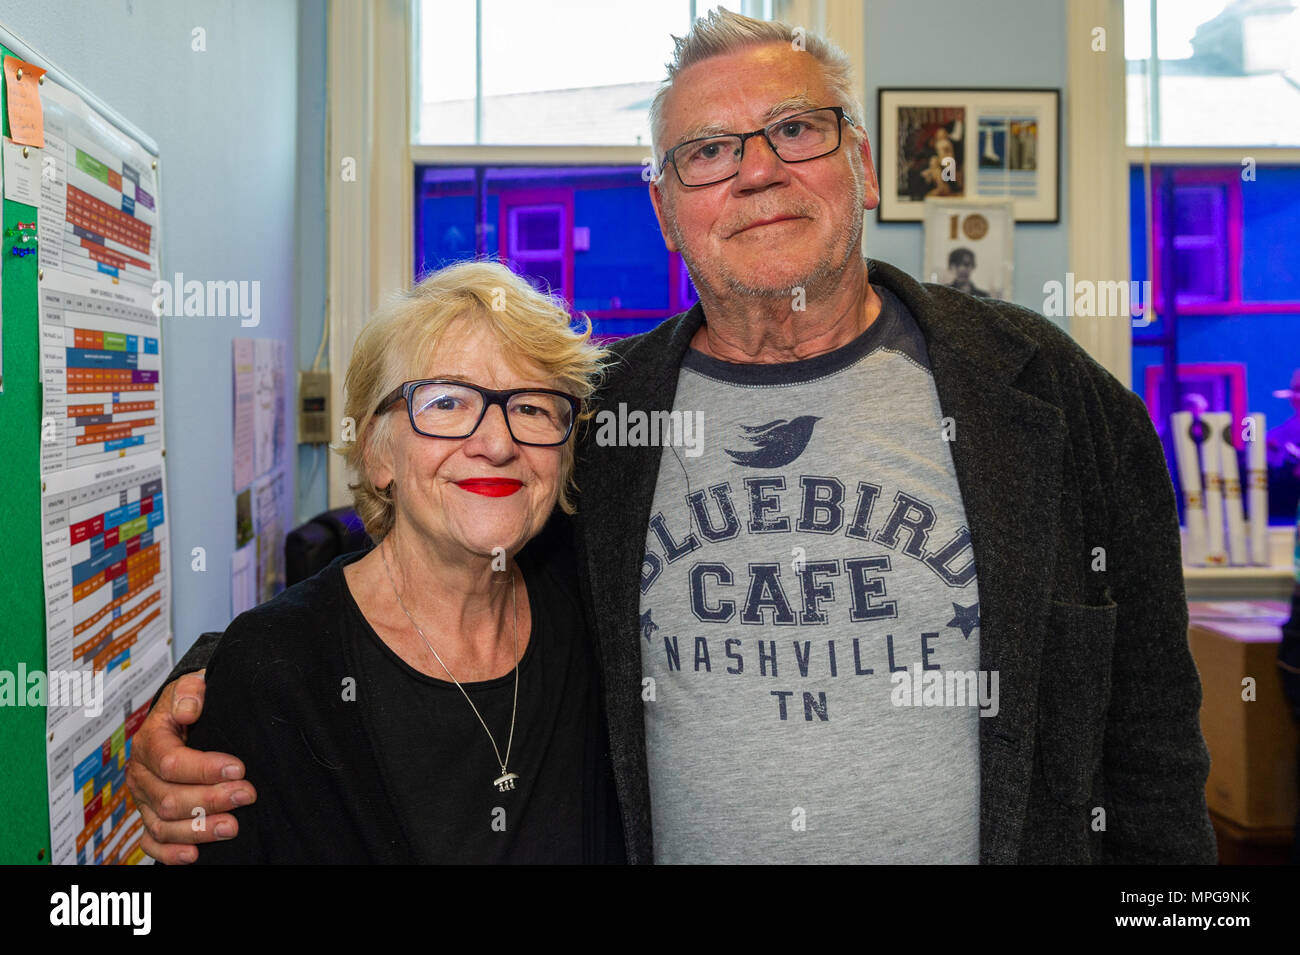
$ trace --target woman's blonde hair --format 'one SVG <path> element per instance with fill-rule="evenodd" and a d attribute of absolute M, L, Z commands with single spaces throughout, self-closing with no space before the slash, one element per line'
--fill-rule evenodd
<path fill-rule="evenodd" d="M 581 399 L 579 422 L 590 416 L 590 398 L 598 384 L 605 352 L 591 342 L 591 322 L 580 330 L 574 328 L 564 301 L 540 292 L 499 262 L 473 260 L 436 271 L 381 306 L 357 338 L 345 378 L 345 423 L 350 422 L 356 438 L 336 448 L 359 477 L 351 486 L 356 510 L 372 540 L 379 542 L 392 530 L 396 510 L 390 488 L 376 488 L 368 477 L 371 465 L 389 454 L 393 426 L 407 426 L 403 415 L 374 413 L 380 400 L 404 382 L 428 376 L 446 332 L 457 323 L 486 328 L 498 339 L 516 370 L 533 365 L 557 388 Z M 573 513 L 574 437 L 563 446 L 558 505 L 567 513 Z"/>

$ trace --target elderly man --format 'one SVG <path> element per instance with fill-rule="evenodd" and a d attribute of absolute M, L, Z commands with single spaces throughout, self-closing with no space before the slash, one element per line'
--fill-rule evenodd
<path fill-rule="evenodd" d="M 667 246 L 685 257 L 701 302 L 648 334 L 624 341 L 600 402 L 619 414 L 700 413 L 706 429 L 699 448 L 589 437 L 579 455 L 581 499 L 575 534 L 588 612 L 598 638 L 613 759 L 629 857 L 633 862 L 762 861 L 935 862 L 1213 862 L 1216 854 L 1203 793 L 1209 762 L 1198 724 L 1200 685 L 1188 650 L 1176 507 L 1161 448 L 1142 403 L 1046 319 L 1011 304 L 979 300 L 861 257 L 862 214 L 880 201 L 862 117 L 844 55 L 817 38 L 722 11 L 699 21 L 682 40 L 651 115 L 660 167 L 650 193 Z M 219 813 L 254 794 L 234 759 L 184 749 L 176 732 L 196 714 L 203 692 L 189 683 L 187 712 L 172 715 L 173 686 L 140 733 L 132 782 L 159 855 L 179 861 L 192 841 L 188 805 Z M 180 670 L 202 666 L 202 654 L 191 653 Z M 228 764 L 239 781 L 215 784 Z"/>

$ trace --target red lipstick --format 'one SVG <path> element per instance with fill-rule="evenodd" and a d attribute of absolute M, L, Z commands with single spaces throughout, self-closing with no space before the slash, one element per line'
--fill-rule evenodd
<path fill-rule="evenodd" d="M 497 478 L 474 478 L 456 482 L 457 486 L 466 491 L 490 497 L 503 497 L 511 495 L 518 491 L 522 486 L 522 482 L 513 479 Z"/>

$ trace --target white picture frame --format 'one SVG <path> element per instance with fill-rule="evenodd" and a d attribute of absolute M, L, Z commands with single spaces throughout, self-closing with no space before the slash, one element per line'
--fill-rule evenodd
<path fill-rule="evenodd" d="M 955 200 L 927 198 L 924 203 L 924 251 L 922 281 L 954 287 L 979 297 L 1012 300 L 1014 289 L 1014 213 L 1012 200 Z"/>
<path fill-rule="evenodd" d="M 1059 222 L 1060 94 L 1056 89 L 973 89 L 896 88 L 878 90 L 878 166 L 881 197 L 878 212 L 880 222 L 919 221 L 923 218 L 926 197 L 958 199 L 1012 199 L 1016 222 Z"/>

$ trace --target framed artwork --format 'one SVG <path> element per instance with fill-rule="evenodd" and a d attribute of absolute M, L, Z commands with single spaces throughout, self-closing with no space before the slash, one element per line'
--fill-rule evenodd
<path fill-rule="evenodd" d="M 1011 199 L 1016 222 L 1059 222 L 1059 89 L 881 88 L 878 97 L 879 180 L 882 194 L 877 216 L 882 222 L 923 220 L 925 199 L 965 200 Z"/>
<path fill-rule="evenodd" d="M 1011 200 L 957 200 L 929 197 L 924 200 L 924 260 L 922 281 L 946 285 L 979 297 L 1009 300 L 1013 295 L 1014 235 L 1013 204 Z"/>

